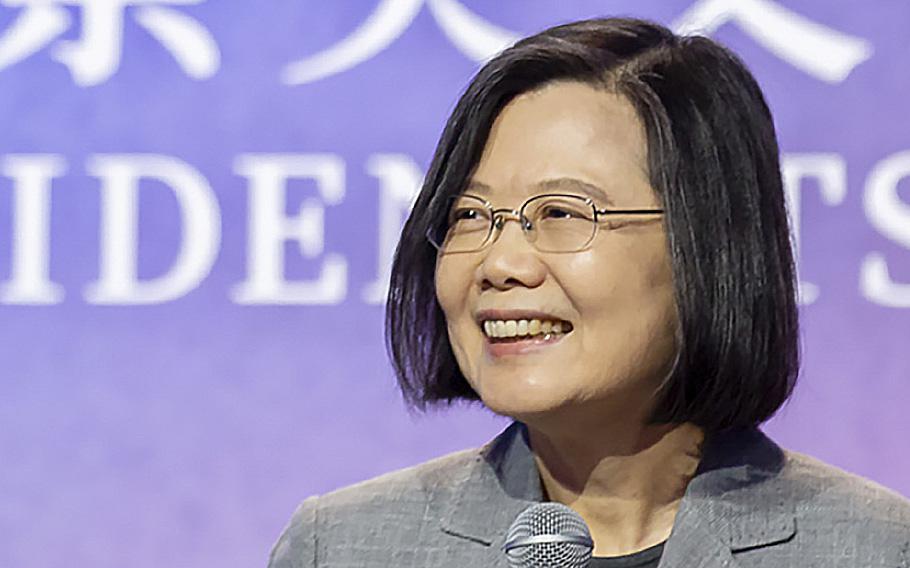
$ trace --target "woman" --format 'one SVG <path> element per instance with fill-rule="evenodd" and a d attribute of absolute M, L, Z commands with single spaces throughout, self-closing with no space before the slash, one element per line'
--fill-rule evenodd
<path fill-rule="evenodd" d="M 512 519 L 532 502 L 554 501 L 570 505 L 586 521 L 594 540 L 594 566 L 910 566 L 910 505 L 895 493 L 804 456 L 782 450 L 757 430 L 791 395 L 798 369 L 798 332 L 793 262 L 772 119 L 756 81 L 733 54 L 704 37 L 683 38 L 654 23 L 626 19 L 598 19 L 559 26 L 520 41 L 479 70 L 449 119 L 418 199 L 404 229 L 393 272 L 387 323 L 389 346 L 404 396 L 415 407 L 473 399 L 516 422 L 486 447 L 456 454 L 303 502 L 273 551 L 270 566 L 505 566 L 501 546 Z"/>

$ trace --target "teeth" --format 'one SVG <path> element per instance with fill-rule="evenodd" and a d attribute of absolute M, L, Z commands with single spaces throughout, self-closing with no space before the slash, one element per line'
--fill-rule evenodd
<path fill-rule="evenodd" d="M 483 328 L 484 332 L 488 337 L 499 338 L 505 338 L 523 336 L 534 336 L 544 334 L 558 334 L 571 331 L 572 327 L 568 322 L 554 321 L 533 319 L 531 320 L 488 320 L 483 322 Z"/>

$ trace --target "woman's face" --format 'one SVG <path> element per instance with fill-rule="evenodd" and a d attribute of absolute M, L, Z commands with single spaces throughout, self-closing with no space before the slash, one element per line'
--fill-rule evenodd
<path fill-rule="evenodd" d="M 671 270 L 662 216 L 602 220 L 596 237 L 584 251 L 567 253 L 539 252 L 525 239 L 518 222 L 506 222 L 497 239 L 480 252 L 439 254 L 436 270 L 436 294 L 446 318 L 449 339 L 463 374 L 490 410 L 530 423 L 550 418 L 645 419 L 653 404 L 653 393 L 671 367 L 676 353 L 675 332 L 677 323 Z M 624 98 L 576 82 L 559 82 L 517 97 L 504 108 L 493 125 L 487 145 L 471 180 L 469 193 L 481 195 L 496 208 L 518 209 L 527 198 L 544 193 L 569 193 L 592 197 L 599 208 L 639 209 L 661 207 L 648 181 L 644 132 L 633 108 Z M 494 338 L 485 333 L 485 320 L 505 322 L 491 326 L 527 334 L 510 338 Z M 529 333 L 560 322 L 563 333 Z"/>

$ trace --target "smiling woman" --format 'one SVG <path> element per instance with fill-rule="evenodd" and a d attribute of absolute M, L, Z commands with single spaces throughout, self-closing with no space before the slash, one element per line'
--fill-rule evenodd
<path fill-rule="evenodd" d="M 303 502 L 273 551 L 271 566 L 494 566 L 513 561 L 500 551 L 513 518 L 529 505 L 546 500 L 568 505 L 583 518 L 593 538 L 593 566 L 829 566 L 835 546 L 843 566 L 909 566 L 910 504 L 884 488 L 778 446 L 757 429 L 792 393 L 798 369 L 798 329 L 792 253 L 772 119 L 757 83 L 734 55 L 706 38 L 676 36 L 661 26 L 637 20 L 603 19 L 566 24 L 520 41 L 481 68 L 450 117 L 421 192 L 404 229 L 394 265 L 387 314 L 388 345 L 405 398 L 417 408 L 469 399 L 516 421 L 488 445 Z"/>
<path fill-rule="evenodd" d="M 473 390 L 489 409 L 529 424 L 542 420 L 565 434 L 589 428 L 603 428 L 607 420 L 622 424 L 645 422 L 652 410 L 653 400 L 675 359 L 677 322 L 671 266 L 659 201 L 647 178 L 645 135 L 634 110 L 625 98 L 577 81 L 557 81 L 512 99 L 497 116 L 471 182 L 486 188 L 487 199 L 506 206 L 522 206 L 521 223 L 486 223 L 488 238 L 474 251 L 449 250 L 450 239 L 442 244 L 436 265 L 436 295 L 447 324 L 449 340 L 458 366 Z M 547 335 L 504 340 L 535 320 L 557 329 Z M 601 188 L 562 194 L 536 193 L 550 180 L 562 180 L 560 188 Z M 489 320 L 507 333 L 484 334 L 482 325 Z M 448 234 L 457 239 L 463 220 L 449 221 Z M 601 216 L 607 202 L 614 204 L 619 215 Z M 625 210 L 652 212 L 643 216 L 623 214 Z M 600 195 L 600 203 L 589 204 L 589 194 Z"/>

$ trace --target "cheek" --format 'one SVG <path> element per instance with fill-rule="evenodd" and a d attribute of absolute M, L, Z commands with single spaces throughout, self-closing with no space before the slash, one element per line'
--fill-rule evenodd
<path fill-rule="evenodd" d="M 471 354 L 478 353 L 481 347 L 471 343 L 478 340 L 469 303 L 470 292 L 473 281 L 471 268 L 465 264 L 447 259 L 437 263 L 435 274 L 435 287 L 436 297 L 445 317 L 449 343 L 458 365 L 470 383 L 475 386 L 471 381 L 475 361 Z"/>
<path fill-rule="evenodd" d="M 625 353 L 639 357 L 643 354 L 668 351 L 668 343 L 675 343 L 677 315 L 671 266 L 666 254 L 661 247 L 631 247 L 627 250 L 613 250 L 600 253 L 580 254 L 566 265 L 565 276 L 573 282 L 569 296 L 580 316 L 585 333 L 585 349 L 595 352 Z"/>
<path fill-rule="evenodd" d="M 465 276 L 467 269 L 448 259 L 437 261 L 435 273 L 435 291 L 437 300 L 447 319 L 451 326 L 458 314 L 463 311 L 470 283 Z"/>
<path fill-rule="evenodd" d="M 642 261 L 647 269 L 638 274 L 629 295 L 636 299 L 628 302 L 636 311 L 625 316 L 631 320 L 629 324 L 635 332 L 630 336 L 628 348 L 631 353 L 635 353 L 635 364 L 640 366 L 643 372 L 662 380 L 664 375 L 669 369 L 676 357 L 678 320 L 672 270 L 665 255 L 658 255 L 649 262 Z"/>
<path fill-rule="evenodd" d="M 473 282 L 474 266 L 469 262 L 457 257 L 449 257 L 437 263 L 435 274 L 435 287 L 436 297 L 445 317 L 450 344 L 460 362 L 463 358 L 464 351 L 472 351 L 470 343 L 477 337 L 477 327 L 473 319 L 471 296 Z"/>

